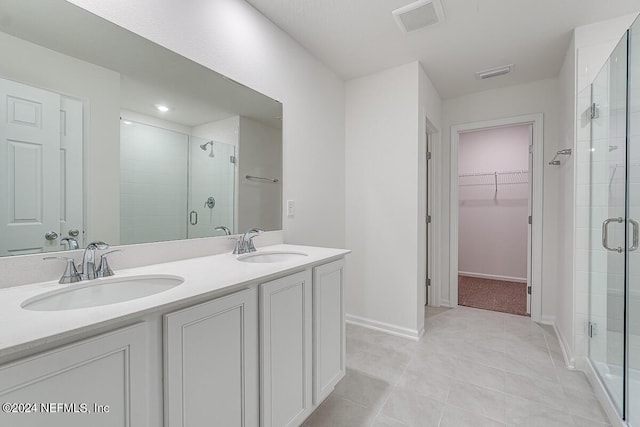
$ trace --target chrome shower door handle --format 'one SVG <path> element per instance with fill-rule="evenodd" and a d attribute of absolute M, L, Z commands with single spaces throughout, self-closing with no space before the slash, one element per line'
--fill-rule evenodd
<path fill-rule="evenodd" d="M 638 249 L 640 241 L 640 226 L 639 222 L 635 220 L 630 219 L 628 220 L 631 224 L 633 229 L 632 236 L 632 245 L 629 249 L 630 252 Z"/>
<path fill-rule="evenodd" d="M 609 251 L 613 251 L 619 253 L 623 253 L 623 247 L 612 248 L 608 246 L 608 225 L 612 222 L 621 223 L 625 221 L 621 216 L 616 218 L 609 218 L 604 221 L 602 225 L 602 243 L 603 247 Z"/>
<path fill-rule="evenodd" d="M 625 221 L 621 216 L 617 218 L 606 218 L 602 224 L 602 245 L 607 251 L 617 252 L 621 254 L 623 250 L 621 247 L 613 248 L 609 248 L 609 224 L 613 222 L 621 223 Z"/>
<path fill-rule="evenodd" d="M 194 210 L 192 210 L 189 214 L 189 220 L 191 225 L 196 225 L 198 221 L 198 215 L 196 211 Z"/>

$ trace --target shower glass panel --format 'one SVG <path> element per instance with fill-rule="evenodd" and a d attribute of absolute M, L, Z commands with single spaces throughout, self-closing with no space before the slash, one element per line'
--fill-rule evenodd
<path fill-rule="evenodd" d="M 640 220 L 640 20 L 637 20 L 629 31 L 629 71 L 628 82 L 629 86 L 628 119 L 628 191 L 627 204 L 631 242 L 629 246 L 633 247 L 633 227 L 638 225 L 634 221 Z M 626 326 L 627 336 L 627 411 L 629 426 L 640 427 L 640 250 L 630 250 L 627 254 L 627 322 Z"/>
<path fill-rule="evenodd" d="M 187 176 L 189 139 L 187 134 L 121 119 L 120 160 L 120 244 L 130 244 L 184 239 L 187 233 L 185 215 L 187 204 Z M 94 194 L 93 197 L 100 197 L 100 194 Z"/>
<path fill-rule="evenodd" d="M 235 146 L 220 142 L 195 137 L 191 137 L 190 146 L 189 185 L 189 211 L 188 238 L 221 236 L 225 233 L 214 229 L 219 226 L 227 227 L 232 233 L 236 233 L 234 216 L 235 208 L 235 167 L 236 163 Z"/>
<path fill-rule="evenodd" d="M 627 90 L 626 86 L 627 68 L 627 38 L 624 36 L 592 84 L 591 134 L 590 207 L 591 217 L 589 263 L 590 308 L 589 313 L 589 358 L 609 393 L 620 414 L 624 414 L 625 390 L 624 361 L 625 351 L 624 329 L 625 309 L 625 248 L 627 244 L 625 233 L 626 227 L 626 112 Z"/>

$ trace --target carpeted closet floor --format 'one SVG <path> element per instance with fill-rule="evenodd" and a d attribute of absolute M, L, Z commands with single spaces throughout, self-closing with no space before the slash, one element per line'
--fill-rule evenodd
<path fill-rule="evenodd" d="M 527 302 L 526 283 L 503 281 L 470 277 L 466 276 L 459 276 L 458 281 L 458 304 L 465 306 L 520 315 L 528 316 L 526 304 Z"/>

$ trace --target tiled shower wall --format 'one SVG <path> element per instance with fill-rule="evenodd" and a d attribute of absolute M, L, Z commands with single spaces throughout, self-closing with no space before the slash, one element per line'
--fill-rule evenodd
<path fill-rule="evenodd" d="M 120 242 L 126 244 L 184 239 L 186 235 L 187 184 L 188 136 L 181 133 L 133 122 L 128 124 L 123 121 L 121 125 L 120 160 L 121 221 Z"/>

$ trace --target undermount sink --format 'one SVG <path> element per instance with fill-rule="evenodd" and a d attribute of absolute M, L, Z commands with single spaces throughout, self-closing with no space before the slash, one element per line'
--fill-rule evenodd
<path fill-rule="evenodd" d="M 308 256 L 308 254 L 300 252 L 282 251 L 270 251 L 268 252 L 255 252 L 243 255 L 238 256 L 237 260 L 242 262 L 253 263 L 280 263 L 285 262 L 303 257 Z"/>
<path fill-rule="evenodd" d="M 25 309 L 36 311 L 55 311 L 100 306 L 138 299 L 159 293 L 175 287 L 184 282 L 183 278 L 175 276 L 161 275 L 147 275 L 118 278 L 97 279 L 72 285 L 65 288 L 43 294 L 25 300 L 20 306 Z"/>

